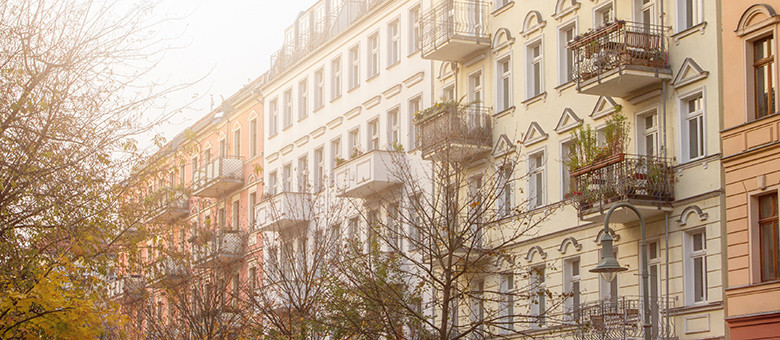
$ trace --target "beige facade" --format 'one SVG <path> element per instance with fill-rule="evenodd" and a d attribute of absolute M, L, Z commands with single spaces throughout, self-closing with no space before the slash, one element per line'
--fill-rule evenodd
<path fill-rule="evenodd" d="M 779 121 L 774 93 L 777 86 L 777 53 L 778 17 L 775 11 L 780 7 L 780 1 L 769 1 L 759 5 L 748 1 L 723 1 L 723 83 L 724 101 L 722 136 L 725 179 L 728 256 L 727 317 L 730 337 L 735 339 L 775 338 L 780 332 L 780 283 L 778 251 L 777 193 L 779 180 L 778 165 L 777 129 Z"/>

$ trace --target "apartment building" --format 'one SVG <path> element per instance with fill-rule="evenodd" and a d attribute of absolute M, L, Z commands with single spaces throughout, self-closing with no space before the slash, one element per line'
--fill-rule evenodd
<path fill-rule="evenodd" d="M 653 338 L 695 339 L 724 337 L 725 244 L 720 142 L 717 137 L 721 127 L 719 58 L 712 46 L 719 46 L 719 4 L 700 0 L 651 0 L 461 1 L 423 1 L 420 28 L 421 57 L 435 61 L 433 69 L 434 97 L 441 101 L 458 97 L 487 109 L 492 118 L 492 160 L 516 153 L 521 161 L 511 175 L 519 180 L 511 198 L 531 215 L 556 210 L 535 232 L 510 248 L 525 266 L 540 274 L 519 276 L 530 285 L 569 295 L 562 305 L 546 309 L 543 295 L 513 306 L 538 319 L 518 325 L 535 336 L 552 338 L 573 337 L 595 338 L 608 334 L 617 338 L 629 338 L 651 331 Z M 640 230 L 640 217 L 626 208 L 618 209 L 609 219 L 616 260 L 627 270 L 609 282 L 592 271 L 600 260 L 606 211 L 620 202 L 633 204 L 644 219 L 645 231 Z M 642 331 L 642 265 L 647 267 L 651 329 Z M 619 114 L 626 118 L 625 141 L 618 150 L 608 151 L 614 137 L 609 121 Z M 591 159 L 578 159 L 576 167 L 569 166 L 572 152 L 585 148 L 601 154 Z M 503 290 L 502 277 L 485 277 L 485 291 Z M 579 127 L 591 126 L 592 143 L 575 138 Z M 477 174 L 496 171 L 477 162 L 471 171 Z M 646 263 L 641 263 L 642 237 L 646 234 Z"/>
<path fill-rule="evenodd" d="M 722 142 L 725 177 L 728 272 L 728 284 L 725 288 L 729 334 L 732 339 L 755 339 L 776 337 L 780 332 L 780 305 L 777 301 L 780 284 L 780 255 L 777 211 L 778 165 L 777 129 L 780 117 L 776 114 L 775 91 L 777 87 L 777 52 L 778 16 L 776 12 L 780 7 L 780 1 L 769 1 L 759 4 L 748 1 L 722 1 L 723 40 L 723 89 L 724 99 Z"/>
<path fill-rule="evenodd" d="M 258 90 L 261 84 L 258 79 L 240 90 L 164 146 L 128 179 L 136 183 L 135 201 L 143 211 L 138 228 L 130 230 L 130 248 L 138 252 L 121 254 L 111 293 L 121 303 L 123 311 L 130 319 L 129 332 L 140 337 L 157 336 L 183 336 L 192 329 L 175 326 L 200 317 L 220 318 L 223 329 L 209 329 L 216 332 L 233 332 L 231 328 L 243 320 L 231 304 L 236 294 L 242 294 L 245 286 L 258 284 L 257 268 L 260 258 L 259 249 L 246 239 L 255 226 L 253 208 L 262 191 L 260 172 L 263 162 L 263 103 Z"/>

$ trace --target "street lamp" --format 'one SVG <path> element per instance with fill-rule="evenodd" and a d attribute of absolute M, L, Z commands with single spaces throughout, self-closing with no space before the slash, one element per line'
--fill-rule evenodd
<path fill-rule="evenodd" d="M 590 272 L 599 273 L 603 279 L 609 282 L 613 280 L 619 272 L 626 271 L 627 268 L 621 267 L 614 255 L 613 246 L 613 239 L 610 234 L 609 223 L 610 216 L 614 210 L 620 207 L 625 207 L 634 211 L 638 217 L 640 222 L 641 238 L 641 248 L 642 268 L 641 272 L 642 282 L 642 293 L 644 317 L 643 318 L 643 338 L 646 340 L 651 340 L 650 308 L 649 301 L 649 295 L 647 259 L 647 249 L 645 223 L 641 214 L 637 208 L 632 204 L 623 202 L 616 204 L 609 209 L 605 216 L 604 229 L 601 239 L 602 249 L 602 254 L 601 259 L 595 268 L 591 269 Z"/>

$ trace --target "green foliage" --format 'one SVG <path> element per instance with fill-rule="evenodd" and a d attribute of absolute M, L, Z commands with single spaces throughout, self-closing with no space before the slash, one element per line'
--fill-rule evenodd
<path fill-rule="evenodd" d="M 621 153 L 625 153 L 628 143 L 629 128 L 626 117 L 620 114 L 616 113 L 610 116 L 607 120 L 606 125 L 603 129 L 604 143 L 599 142 L 598 132 L 587 123 L 573 130 L 572 135 L 572 143 L 568 158 L 564 160 L 565 166 L 571 171 L 587 166 L 604 159 L 609 156 Z"/>

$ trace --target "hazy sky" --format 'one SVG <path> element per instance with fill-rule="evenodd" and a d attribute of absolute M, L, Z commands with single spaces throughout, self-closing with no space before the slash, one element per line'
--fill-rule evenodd
<path fill-rule="evenodd" d="M 155 71 L 154 78 L 167 83 L 188 82 L 207 76 L 196 86 L 168 99 L 169 107 L 179 107 L 197 95 L 206 96 L 194 104 L 191 109 L 182 111 L 156 130 L 169 140 L 209 112 L 210 104 L 209 96 L 213 95 L 216 106 L 221 102 L 220 96 L 228 97 L 269 68 L 269 56 L 281 47 L 284 28 L 290 25 L 299 13 L 314 4 L 316 0 L 257 0 L 253 1 L 231 0 L 162 0 L 161 5 L 156 8 L 154 15 L 160 17 L 182 17 L 168 25 L 182 34 L 175 43 L 182 48 L 169 51 L 163 59 L 159 69 Z"/>

